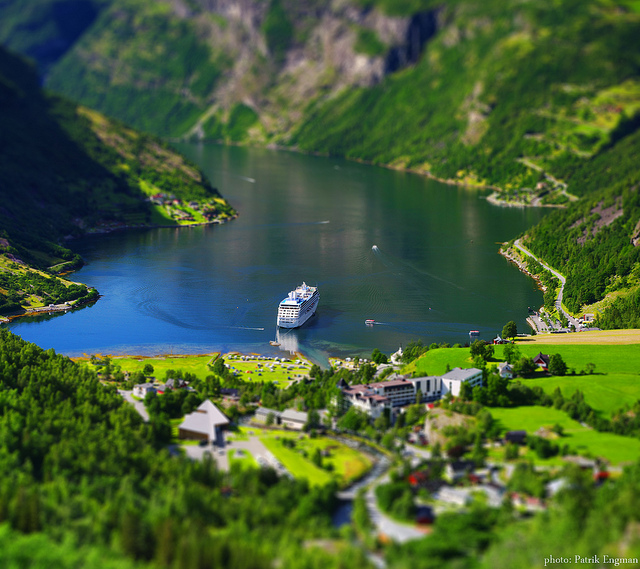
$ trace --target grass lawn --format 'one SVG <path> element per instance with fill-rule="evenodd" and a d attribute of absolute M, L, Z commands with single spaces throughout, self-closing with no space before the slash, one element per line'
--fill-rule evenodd
<path fill-rule="evenodd" d="M 593 457 L 603 457 L 609 460 L 612 464 L 629 463 L 637 461 L 640 456 L 640 440 L 609 433 L 602 433 L 581 425 L 567 416 L 564 412 L 551 408 L 534 406 L 530 407 L 506 408 L 493 408 L 489 409 L 494 418 L 499 421 L 505 430 L 525 430 L 532 435 L 539 427 L 551 427 L 556 424 L 562 425 L 565 434 L 555 441 L 561 445 L 568 444 L 570 448 L 580 454 L 587 454 Z"/>
<path fill-rule="evenodd" d="M 312 364 L 308 361 L 303 359 L 299 363 L 298 359 L 285 362 L 269 360 L 265 357 L 242 361 L 239 356 L 229 355 L 225 355 L 225 363 L 229 365 L 232 371 L 236 371 L 243 380 L 248 381 L 268 381 L 273 382 L 282 387 L 287 387 L 294 380 L 307 376 Z"/>
<path fill-rule="evenodd" d="M 205 379 L 211 372 L 206 365 L 210 362 L 213 362 L 218 353 L 211 354 L 191 355 L 166 355 L 149 357 L 143 356 L 116 356 L 112 357 L 113 364 L 121 366 L 122 370 L 132 373 L 138 371 L 142 371 L 146 364 L 151 364 L 154 369 L 153 375 L 159 380 L 163 381 L 167 370 L 181 370 L 194 374 L 200 379 Z M 88 358 L 75 358 L 73 359 L 88 361 Z"/>
<path fill-rule="evenodd" d="M 265 359 L 266 357 L 254 357 L 254 359 L 242 361 L 238 354 L 227 354 L 222 357 L 232 370 L 238 372 L 239 377 L 246 381 L 261 381 L 274 382 L 281 387 L 287 387 L 292 381 L 301 377 L 306 377 L 312 364 L 307 360 L 283 362 Z M 189 355 L 166 355 L 149 357 L 143 356 L 116 356 L 112 358 L 114 364 L 121 366 L 122 370 L 132 373 L 143 370 L 145 364 L 151 364 L 154 369 L 153 375 L 160 381 L 164 381 L 167 369 L 180 370 L 196 375 L 199 379 L 204 379 L 212 373 L 208 367 L 208 363 L 213 363 L 219 354 L 214 352 L 213 354 Z M 75 358 L 75 360 L 89 361 L 85 358 Z"/>
<path fill-rule="evenodd" d="M 443 375 L 447 370 L 447 364 L 451 370 L 456 367 L 467 368 L 473 367 L 473 364 L 469 348 L 437 348 L 429 351 L 420 358 L 405 366 L 402 370 L 403 374 L 416 372 L 420 375 Z"/>
<path fill-rule="evenodd" d="M 230 468 L 234 464 L 240 464 L 244 468 L 257 468 L 258 464 L 251 454 L 245 451 L 240 451 L 243 453 L 239 456 L 236 449 L 228 450 L 228 460 Z"/>
<path fill-rule="evenodd" d="M 632 404 L 640 399 L 640 346 L 632 344 L 545 344 L 538 342 L 518 341 L 518 347 L 522 354 L 532 357 L 539 352 L 550 354 L 560 353 L 570 370 L 574 369 L 578 375 L 590 363 L 595 364 L 595 373 L 591 375 L 546 376 L 541 370 L 531 379 L 522 380 L 526 385 L 542 387 L 547 393 L 551 393 L 559 386 L 565 397 L 569 397 L 578 389 L 584 392 L 586 402 L 595 409 L 610 415 L 628 403 Z M 422 357 L 403 368 L 403 373 L 417 373 L 421 375 L 439 375 L 445 373 L 447 367 L 473 367 L 468 348 L 440 348 L 429 351 Z M 502 360 L 504 346 L 496 344 L 494 357 L 489 366 L 495 365 Z M 546 335 L 547 340 L 570 336 L 586 337 L 587 333 L 571 334 Z"/>
<path fill-rule="evenodd" d="M 310 485 L 324 485 L 332 481 L 333 477 L 330 473 L 316 466 L 308 459 L 304 457 L 295 449 L 291 449 L 283 446 L 281 442 L 274 437 L 266 436 L 260 438 L 265 446 L 285 467 L 291 474 L 297 478 L 305 478 L 309 481 Z"/>
<path fill-rule="evenodd" d="M 634 404 L 640 397 L 640 376 L 628 374 L 621 374 L 614 373 L 610 374 L 578 376 L 566 376 L 562 377 L 554 376 L 545 378 L 522 380 L 524 384 L 531 387 L 539 386 L 550 395 L 558 386 L 565 397 L 569 397 L 577 390 L 583 391 L 586 402 L 595 409 L 602 411 L 609 416 L 626 404 Z"/>
<path fill-rule="evenodd" d="M 546 376 L 541 373 L 535 378 L 522 380 L 525 385 L 542 387 L 547 393 L 551 393 L 559 386 L 565 397 L 571 396 L 578 388 L 584 392 L 586 402 L 595 409 L 602 411 L 609 415 L 627 403 L 634 404 L 640 397 L 640 347 L 636 345 L 572 345 L 522 344 L 518 343 L 522 355 L 533 356 L 540 352 L 548 354 L 560 353 L 570 369 L 575 369 L 577 374 L 583 370 L 588 362 L 595 364 L 595 373 L 591 375 Z M 503 346 L 496 346 L 496 359 L 501 360 Z"/>
<path fill-rule="evenodd" d="M 295 477 L 306 477 L 311 484 L 325 484 L 332 480 L 336 480 L 341 487 L 347 486 L 351 482 L 358 479 L 370 469 L 372 464 L 367 456 L 335 440 L 324 437 L 311 438 L 306 435 L 300 440 L 301 433 L 290 431 L 277 431 L 248 429 L 260 434 L 260 440 Z M 328 456 L 323 456 L 323 464 L 332 464 L 333 468 L 332 472 L 317 467 L 310 459 L 317 449 L 328 452 Z M 282 444 L 282 439 L 291 439 L 296 441 L 296 447 L 292 449 Z M 303 456 L 300 451 L 306 451 L 307 457 Z"/>

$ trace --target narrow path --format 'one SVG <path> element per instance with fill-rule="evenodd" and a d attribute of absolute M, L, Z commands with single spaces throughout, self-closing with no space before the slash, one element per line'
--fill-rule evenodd
<path fill-rule="evenodd" d="M 119 390 L 120 395 L 122 395 L 124 399 L 133 405 L 136 410 L 142 417 L 145 422 L 149 421 L 149 416 L 143 402 L 138 400 L 134 399 L 131 391 Z"/>
<path fill-rule="evenodd" d="M 514 244 L 521 252 L 539 262 L 543 267 L 549 271 L 555 276 L 557 277 L 561 284 L 560 290 L 555 302 L 555 306 L 559 313 L 564 315 L 570 323 L 577 329 L 579 328 L 579 324 L 575 318 L 564 310 L 562 306 L 563 293 L 566 282 L 566 278 L 556 270 L 540 259 L 521 244 L 520 239 L 517 239 Z"/>

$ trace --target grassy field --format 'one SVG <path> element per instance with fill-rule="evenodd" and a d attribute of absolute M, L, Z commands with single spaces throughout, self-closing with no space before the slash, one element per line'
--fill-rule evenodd
<path fill-rule="evenodd" d="M 513 430 L 522 429 L 531 435 L 541 427 L 550 428 L 557 424 L 561 425 L 564 430 L 563 436 L 558 438 L 556 442 L 561 445 L 568 444 L 571 450 L 579 454 L 605 458 L 615 465 L 634 462 L 640 457 L 640 440 L 608 433 L 601 433 L 586 427 L 571 419 L 562 411 L 551 408 L 533 406 L 535 407 L 503 408 L 491 408 L 490 411 L 494 418 L 499 421 L 505 430 Z M 537 462 L 548 463 L 550 461 L 541 461 L 536 458 Z M 554 464 L 559 461 L 555 458 Z"/>
<path fill-rule="evenodd" d="M 636 329 L 628 329 L 624 330 L 610 330 L 594 331 L 565 334 L 543 334 L 517 339 L 518 345 L 541 344 L 557 345 L 580 344 L 592 344 L 604 345 L 615 344 L 619 345 L 628 344 L 640 344 L 640 330 Z"/>
<path fill-rule="evenodd" d="M 469 348 L 437 348 L 429 351 L 420 358 L 409 364 L 402 369 L 402 373 L 406 374 L 415 372 L 421 375 L 440 375 L 445 373 L 448 365 L 450 369 L 457 367 L 468 368 L 474 366 L 471 358 Z"/>
<path fill-rule="evenodd" d="M 306 360 L 299 360 L 287 362 L 277 362 L 256 356 L 250 360 L 242 360 L 238 354 L 225 354 L 224 358 L 226 363 L 245 381 L 271 381 L 281 386 L 287 387 L 290 382 L 301 377 L 307 376 L 311 363 Z M 208 367 L 218 357 L 218 353 L 187 355 L 135 356 L 113 356 L 113 363 L 121 366 L 122 370 L 130 372 L 142 371 L 146 364 L 151 364 L 154 368 L 154 376 L 162 382 L 165 378 L 167 370 L 181 370 L 195 375 L 200 379 L 204 379 L 212 373 Z M 87 357 L 73 359 L 77 361 L 88 361 Z"/>
<path fill-rule="evenodd" d="M 549 394 L 559 387 L 565 396 L 569 396 L 579 389 L 584 393 L 585 399 L 589 405 L 608 414 L 614 412 L 627 403 L 634 404 L 640 397 L 640 348 L 636 345 L 621 344 L 617 345 L 594 345 L 574 344 L 558 345 L 519 343 L 518 347 L 524 355 L 533 356 L 540 352 L 548 354 L 560 353 L 570 369 L 575 369 L 578 375 L 556 376 L 545 376 L 541 373 L 537 378 L 522 380 L 526 385 L 542 387 Z M 595 373 L 591 375 L 580 374 L 588 362 L 595 364 Z M 502 346 L 496 346 L 496 355 L 498 360 L 502 354 Z"/>
<path fill-rule="evenodd" d="M 266 430 L 254 428 L 243 428 L 243 432 L 253 431 L 268 449 L 294 476 L 307 478 L 312 485 L 323 485 L 335 479 L 340 486 L 346 486 L 351 482 L 361 477 L 372 465 L 370 460 L 363 454 L 335 440 L 324 437 L 311 438 L 298 432 L 275 430 Z M 323 464 L 332 464 L 332 471 L 317 467 L 311 459 L 317 448 L 329 455 L 322 457 Z M 290 448 L 283 445 L 282 439 L 295 440 L 296 448 Z"/>
<path fill-rule="evenodd" d="M 616 411 L 626 404 L 634 404 L 640 397 L 640 350 L 639 345 L 624 343 L 635 336 L 640 337 L 640 331 L 610 331 L 599 333 L 611 338 L 618 338 L 621 343 L 587 344 L 570 343 L 546 344 L 536 341 L 518 341 L 518 347 L 523 355 L 533 357 L 539 352 L 550 354 L 560 353 L 570 370 L 575 370 L 576 375 L 556 376 L 547 376 L 540 369 L 532 379 L 521 380 L 528 386 L 541 386 L 547 393 L 552 393 L 558 386 L 566 397 L 570 396 L 578 389 L 584 392 L 586 402 L 597 410 L 610 414 Z M 436 375 L 443 374 L 447 367 L 472 367 L 473 363 L 470 357 L 468 348 L 441 348 L 428 351 L 424 356 L 403 368 L 403 373 L 416 373 L 420 375 Z M 503 360 L 503 346 L 498 344 L 495 348 L 495 355 L 489 366 L 494 365 Z M 546 335 L 545 339 L 552 340 L 569 337 L 588 337 L 587 333 L 574 334 Z M 591 375 L 583 373 L 588 363 L 595 364 L 595 373 Z M 621 332 L 614 335 L 610 332 Z"/>
<path fill-rule="evenodd" d="M 284 362 L 276 362 L 273 360 L 268 360 L 264 357 L 243 361 L 240 356 L 231 354 L 232 355 L 225 355 L 225 362 L 229 365 L 231 370 L 237 372 L 246 381 L 271 381 L 280 386 L 288 386 L 291 381 L 307 376 L 310 368 L 312 364 L 308 360 L 300 359 Z"/>
<path fill-rule="evenodd" d="M 235 450 L 237 449 L 233 449 L 228 451 L 228 459 L 230 468 L 234 464 L 240 464 L 243 468 L 247 468 L 258 467 L 258 464 L 251 454 L 245 451 Z M 237 455 L 239 451 L 241 454 Z"/>

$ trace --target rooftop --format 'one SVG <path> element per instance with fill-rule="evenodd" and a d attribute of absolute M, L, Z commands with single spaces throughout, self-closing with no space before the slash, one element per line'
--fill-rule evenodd
<path fill-rule="evenodd" d="M 209 400 L 205 400 L 193 413 L 186 415 L 179 428 L 190 431 L 211 435 L 214 431 L 215 427 L 221 426 L 229 424 L 228 418 Z"/>
<path fill-rule="evenodd" d="M 471 378 L 477 374 L 483 372 L 479 369 L 475 368 L 467 368 L 465 369 L 457 367 L 452 370 L 442 375 L 443 380 L 448 380 L 465 381 Z"/>

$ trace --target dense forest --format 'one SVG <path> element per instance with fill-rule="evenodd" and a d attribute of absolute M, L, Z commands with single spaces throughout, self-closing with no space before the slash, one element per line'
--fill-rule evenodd
<path fill-rule="evenodd" d="M 463 184 L 492 186 L 500 190 L 502 199 L 518 203 L 568 205 L 567 213 L 550 216 L 530 234 L 529 247 L 567 275 L 566 306 L 575 313 L 617 292 L 592 310 L 600 314 L 601 327 L 637 326 L 636 253 L 630 243 L 639 217 L 632 189 L 638 184 L 636 157 L 640 151 L 640 10 L 635 0 L 544 0 L 537 2 L 457 0 L 443 4 L 434 0 L 351 0 L 337 5 L 308 0 L 282 0 L 211 3 L 195 0 L 177 5 L 167 0 L 151 3 L 136 0 L 18 0 L 0 5 L 0 40 L 35 59 L 48 87 L 145 130 L 166 136 L 193 137 L 239 143 L 274 144 L 408 169 Z M 111 159 L 98 160 L 119 199 L 102 205 L 102 211 L 130 220 L 145 218 L 140 205 L 121 184 L 131 175 L 161 188 L 165 176 L 142 170 L 112 153 Z M 96 155 L 80 163 L 79 176 L 66 191 L 76 210 L 87 208 L 85 189 L 94 185 Z M 618 197 L 624 201 L 622 216 L 604 224 L 595 218 Z M 47 101 L 57 115 L 68 117 L 71 107 L 50 96 Z M 107 130 L 100 139 L 128 138 Z M 82 117 L 96 128 L 95 116 L 87 112 Z M 76 130 L 73 142 L 88 139 Z"/>
<path fill-rule="evenodd" d="M 81 266 L 82 260 L 62 244 L 64 238 L 82 235 L 96 226 L 170 224 L 171 220 L 159 218 L 147 198 L 150 193 L 160 192 L 204 204 L 219 217 L 233 215 L 232 209 L 196 167 L 171 150 L 166 143 L 154 137 L 140 134 L 94 112 L 42 91 L 35 69 L 22 59 L 0 48 L 0 173 L 0 228 L 0 263 L 3 275 L 0 285 L 1 311 L 8 312 L 17 305 L 28 306 L 27 291 L 41 290 L 40 301 L 47 303 L 76 299 L 88 293 L 85 286 L 82 293 L 56 290 L 59 281 L 46 282 L 46 274 L 67 271 Z M 40 273 L 27 270 L 28 266 L 40 269 Z"/>
<path fill-rule="evenodd" d="M 572 178 L 588 192 L 585 197 L 565 210 L 556 211 L 527 233 L 525 242 L 531 250 L 565 275 L 567 279 L 564 295 L 564 303 L 571 312 L 579 313 L 584 305 L 592 305 L 610 294 L 614 298 L 603 306 L 597 306 L 604 312 L 599 317 L 599 326 L 606 328 L 635 328 L 640 326 L 640 249 L 639 245 L 640 199 L 640 172 L 637 161 L 640 144 L 640 131 L 636 131 L 591 160 L 575 169 Z"/>
<path fill-rule="evenodd" d="M 280 478 L 271 470 L 232 469 L 228 474 L 218 471 L 213 460 L 195 461 L 173 455 L 165 448 L 161 426 L 153 421 L 145 425 L 136 411 L 119 396 L 114 388 L 104 387 L 88 367 L 75 364 L 66 357 L 41 349 L 2 329 L 0 336 L 0 517 L 0 543 L 16 540 L 21 546 L 0 547 L 0 565 L 11 566 L 10 561 L 22 560 L 23 566 L 69 567 L 92 566 L 134 567 L 133 561 L 151 562 L 153 567 L 192 568 L 217 567 L 242 568 L 271 567 L 275 559 L 281 567 L 367 567 L 366 558 L 346 543 L 339 544 L 342 554 L 334 558 L 318 549 L 304 545 L 308 539 L 334 537 L 330 516 L 335 503 L 335 487 L 309 488 L 307 482 Z M 97 565 L 96 558 L 106 559 L 111 565 Z M 131 563 L 116 564 L 117 559 L 129 558 Z"/>

